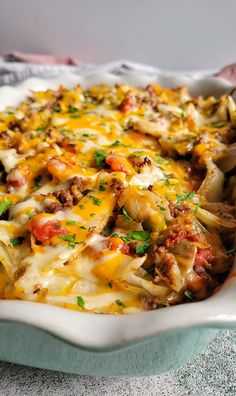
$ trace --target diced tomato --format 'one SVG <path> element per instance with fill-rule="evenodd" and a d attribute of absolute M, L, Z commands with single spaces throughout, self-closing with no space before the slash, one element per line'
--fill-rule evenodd
<path fill-rule="evenodd" d="M 136 106 L 137 105 L 136 100 L 134 93 L 130 89 L 127 94 L 124 100 L 121 105 L 120 110 L 121 112 L 126 113 L 127 113 L 133 110 Z"/>
<path fill-rule="evenodd" d="M 123 172 L 129 175 L 133 173 L 133 169 L 129 163 L 124 157 L 117 154 L 115 154 L 111 152 L 106 158 L 105 162 L 110 166 L 113 171 Z"/>
<path fill-rule="evenodd" d="M 132 245 L 132 248 L 130 243 L 129 245 L 124 243 L 121 238 L 117 237 L 110 237 L 108 241 L 108 248 L 111 250 L 119 250 L 122 254 L 131 255 L 131 256 L 135 255 L 134 250 Z"/>
<path fill-rule="evenodd" d="M 108 245 L 108 246 L 110 250 L 117 250 L 124 244 L 121 238 L 117 237 L 111 237 L 110 239 L 109 237 L 108 243 L 107 241 Z"/>
<path fill-rule="evenodd" d="M 204 238 L 200 233 L 196 233 L 190 229 L 186 228 L 184 225 L 178 224 L 173 224 L 173 225 L 169 227 L 164 231 L 163 235 L 165 239 L 165 245 L 167 249 L 172 248 L 175 244 L 179 243 L 184 239 L 185 239 L 192 242 L 201 241 L 205 240 L 204 239 Z"/>
<path fill-rule="evenodd" d="M 195 257 L 195 264 L 196 266 L 201 265 L 203 265 L 207 263 L 207 262 L 211 262 L 213 258 L 212 249 L 213 248 L 209 248 L 205 249 L 198 249 L 198 250 Z"/>
<path fill-rule="evenodd" d="M 26 182 L 26 180 L 22 173 L 17 169 L 13 169 L 9 174 L 7 178 L 7 181 L 9 185 L 16 188 L 19 187 L 23 186 Z"/>
<path fill-rule="evenodd" d="M 67 230 L 62 227 L 59 221 L 55 220 L 42 221 L 42 218 L 38 218 L 38 216 L 35 216 L 29 223 L 29 229 L 38 241 L 44 243 L 51 239 L 52 237 L 62 235 L 67 233 Z"/>

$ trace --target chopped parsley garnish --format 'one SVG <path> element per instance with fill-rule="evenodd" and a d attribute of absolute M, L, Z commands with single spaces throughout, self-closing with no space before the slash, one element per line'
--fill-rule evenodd
<path fill-rule="evenodd" d="M 187 197 L 186 199 L 188 200 L 192 200 L 195 194 L 195 192 L 190 192 Z"/>
<path fill-rule="evenodd" d="M 85 226 L 81 226 L 78 228 L 86 230 L 87 228 Z"/>
<path fill-rule="evenodd" d="M 165 211 L 166 209 L 166 208 L 158 204 L 157 203 L 157 207 L 162 211 Z"/>
<path fill-rule="evenodd" d="M 25 240 L 25 237 L 21 236 L 13 238 L 10 238 L 11 245 L 12 244 L 14 246 L 18 246 L 22 244 Z"/>
<path fill-rule="evenodd" d="M 120 299 L 119 300 L 118 298 L 115 302 L 119 307 L 126 308 L 125 302 L 124 304 Z"/>
<path fill-rule="evenodd" d="M 110 146 L 111 147 L 116 147 L 120 146 L 127 147 L 126 145 L 122 144 L 119 140 L 115 140 Z"/>
<path fill-rule="evenodd" d="M 81 307 L 83 310 L 85 306 L 85 304 L 84 300 L 82 296 L 77 296 L 76 299 L 77 301 L 77 305 Z"/>
<path fill-rule="evenodd" d="M 43 126 L 41 126 L 37 128 L 36 131 L 44 131 L 45 129 L 45 127 Z"/>
<path fill-rule="evenodd" d="M 164 185 L 169 186 L 171 185 L 169 178 L 167 178 L 159 180 L 164 182 Z"/>
<path fill-rule="evenodd" d="M 75 248 L 76 245 L 83 243 L 84 242 L 75 242 L 75 240 L 77 236 L 76 234 L 70 235 L 64 234 L 66 235 L 59 235 L 59 239 L 60 238 L 63 240 L 68 242 L 68 247 L 73 248 Z"/>
<path fill-rule="evenodd" d="M 236 247 L 234 248 L 233 248 L 227 251 L 227 255 L 234 255 L 236 252 Z"/>
<path fill-rule="evenodd" d="M 93 196 L 92 197 L 91 195 L 87 197 L 92 200 L 94 204 L 94 205 L 99 206 L 101 205 L 102 200 Z"/>
<path fill-rule="evenodd" d="M 155 162 L 158 164 L 169 165 L 170 163 L 170 161 L 165 159 L 166 158 L 163 158 L 160 154 L 156 154 L 155 158 Z"/>
<path fill-rule="evenodd" d="M 103 150 L 96 150 L 94 154 L 94 158 L 99 168 L 100 167 L 101 167 L 104 162 L 105 162 L 106 156 L 107 156 L 105 151 Z"/>
<path fill-rule="evenodd" d="M 141 244 L 140 244 L 135 247 L 135 252 L 137 255 L 141 257 L 145 255 L 149 250 L 150 246 L 149 242 L 145 242 Z"/>
<path fill-rule="evenodd" d="M 80 205 L 79 206 L 79 207 L 81 210 L 84 209 L 84 205 L 82 204 Z"/>
<path fill-rule="evenodd" d="M 29 219 L 30 219 L 34 216 L 34 212 L 28 211 L 27 210 L 26 214 L 28 218 Z"/>
<path fill-rule="evenodd" d="M 108 183 L 107 181 L 103 180 L 101 180 L 100 183 L 99 190 L 101 191 L 105 191 L 106 190 L 105 185 L 109 184 Z"/>
<path fill-rule="evenodd" d="M 125 206 L 122 206 L 121 211 L 125 218 L 130 221 L 134 222 L 134 221 L 131 216 L 130 217 L 126 210 Z"/>
<path fill-rule="evenodd" d="M 150 232 L 146 231 L 131 231 L 125 236 L 120 236 L 116 234 L 112 234 L 111 236 L 117 236 L 121 238 L 126 244 L 128 244 L 133 241 L 140 241 L 144 243 L 137 244 L 135 247 L 135 252 L 138 256 L 142 256 L 146 253 L 147 253 L 150 247 Z"/>
<path fill-rule="evenodd" d="M 147 241 L 150 240 L 150 232 L 148 231 L 132 231 L 128 233 L 125 238 L 127 240 Z"/>
<path fill-rule="evenodd" d="M 184 294 L 186 298 L 187 297 L 189 300 L 194 301 L 195 299 L 195 298 L 193 294 L 188 290 L 185 290 Z"/>
<path fill-rule="evenodd" d="M 76 238 L 76 234 L 70 235 L 64 234 L 66 235 L 61 235 L 58 237 L 64 240 L 64 241 L 73 242 L 74 242 L 75 238 Z"/>
<path fill-rule="evenodd" d="M 192 200 L 195 194 L 194 192 L 189 192 L 191 193 L 176 194 L 177 199 L 176 203 L 179 204 L 183 203 L 186 200 Z"/>
<path fill-rule="evenodd" d="M 35 186 L 39 187 L 39 184 L 42 179 L 42 175 L 39 175 L 35 177 L 34 180 Z"/>
<path fill-rule="evenodd" d="M 61 110 L 60 106 L 55 106 L 54 109 L 55 112 L 60 113 L 61 111 Z"/>
<path fill-rule="evenodd" d="M 0 215 L 1 215 L 8 209 L 9 209 L 12 204 L 13 203 L 9 200 L 7 199 L 9 198 L 4 197 L 3 201 L 0 204 Z"/>
<path fill-rule="evenodd" d="M 72 114 L 77 112 L 78 110 L 76 107 L 72 106 L 70 106 L 69 111 L 69 113 L 73 113 Z"/>
<path fill-rule="evenodd" d="M 91 213 L 90 216 L 91 217 L 95 217 L 97 215 L 95 213 Z"/>
<path fill-rule="evenodd" d="M 75 225 L 78 223 L 75 221 L 68 221 L 67 220 L 66 225 Z"/>
<path fill-rule="evenodd" d="M 179 110 L 181 110 L 180 113 L 181 118 L 183 118 L 187 115 L 186 114 L 185 110 L 181 109 Z"/>

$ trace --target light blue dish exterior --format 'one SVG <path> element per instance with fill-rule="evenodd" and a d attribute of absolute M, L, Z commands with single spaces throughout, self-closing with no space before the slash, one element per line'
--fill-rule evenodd
<path fill-rule="evenodd" d="M 124 376 L 128 377 L 137 376 L 145 376 L 157 374 L 176 369 L 180 367 L 200 353 L 215 336 L 218 330 L 198 328 L 172 332 L 157 336 L 138 343 L 129 345 L 121 349 L 110 351 L 90 351 L 82 349 L 39 329 L 25 324 L 4 321 L 0 323 L 0 360 L 41 368 L 76 374 L 83 374 L 101 376 Z"/>
<path fill-rule="evenodd" d="M 98 320 L 97 316 L 81 316 L 75 317 L 75 312 L 54 307 L 36 305 L 29 303 L 17 301 L 0 301 L 0 360 L 46 369 L 78 374 L 86 374 L 100 376 L 148 376 L 179 368 L 199 354 L 216 335 L 218 328 L 236 328 L 236 262 L 232 274 L 219 292 L 205 302 L 181 305 L 149 313 L 135 315 L 131 318 L 114 318 L 104 315 Z M 0 87 L 0 110 L 9 105 L 15 105 L 25 97 L 29 89 L 36 89 L 55 88 L 62 84 L 70 88 L 78 83 L 88 85 L 102 83 L 112 84 L 126 81 L 132 85 L 144 86 L 154 81 L 164 86 L 171 87 L 183 85 L 187 85 L 193 95 L 221 95 L 233 87 L 223 80 L 210 77 L 199 79 L 197 75 L 193 77 L 161 75 L 152 71 L 146 75 L 140 75 L 140 70 L 130 75 L 118 75 L 110 73 L 110 69 L 103 66 L 98 76 L 81 71 L 81 75 L 63 75 L 55 79 L 49 80 L 29 79 L 17 87 Z M 102 347 L 106 345 L 111 348 L 109 352 Z M 93 345 L 100 349 L 96 351 L 91 349 Z M 55 334 L 60 334 L 62 338 L 58 338 Z M 74 340 L 72 344 L 67 340 Z M 77 345 L 84 345 L 84 348 Z"/>

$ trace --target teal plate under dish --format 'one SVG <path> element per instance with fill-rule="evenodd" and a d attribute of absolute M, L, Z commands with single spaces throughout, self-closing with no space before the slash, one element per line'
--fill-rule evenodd
<path fill-rule="evenodd" d="M 0 323 L 0 360 L 21 364 L 29 366 L 76 374 L 83 374 L 101 376 L 124 376 L 128 377 L 137 376 L 145 376 L 157 374 L 171 370 L 177 369 L 192 359 L 205 348 L 210 341 L 215 337 L 218 330 L 214 329 L 205 329 L 201 328 L 191 329 L 158 335 L 141 342 L 124 347 L 124 348 L 111 351 L 90 351 L 82 349 L 37 328 L 23 324 L 4 321 Z"/>

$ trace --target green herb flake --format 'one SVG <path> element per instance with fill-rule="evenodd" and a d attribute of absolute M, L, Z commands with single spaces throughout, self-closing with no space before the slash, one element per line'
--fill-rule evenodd
<path fill-rule="evenodd" d="M 25 237 L 21 236 L 14 238 L 10 238 L 10 241 L 13 246 L 17 246 L 21 245 L 25 240 Z"/>
<path fill-rule="evenodd" d="M 71 105 L 69 109 L 69 113 L 71 113 L 72 114 L 77 112 L 78 110 L 76 107 L 72 106 Z"/>
<path fill-rule="evenodd" d="M 166 208 L 162 206 L 157 204 L 157 206 L 161 211 L 165 211 L 166 209 Z"/>
<path fill-rule="evenodd" d="M 185 118 L 186 114 L 185 110 L 181 109 L 179 110 L 181 110 L 180 113 L 181 118 Z"/>
<path fill-rule="evenodd" d="M 66 235 L 59 235 L 59 239 L 60 238 L 63 240 L 68 242 L 68 247 L 73 248 L 75 248 L 76 245 L 84 243 L 82 242 L 75 242 L 76 236 L 78 235 L 74 234 L 70 235 L 64 234 Z"/>
<path fill-rule="evenodd" d="M 192 200 L 195 194 L 195 192 L 190 192 L 187 196 L 186 200 L 187 199 L 188 200 Z"/>
<path fill-rule="evenodd" d="M 105 191 L 106 190 L 105 185 L 109 184 L 108 183 L 107 181 L 103 180 L 101 180 L 100 183 L 99 190 L 101 191 Z"/>
<path fill-rule="evenodd" d="M 64 234 L 66 235 L 59 235 L 59 239 L 60 238 L 65 241 L 71 242 L 75 242 L 74 241 L 76 237 L 76 234 L 70 235 Z"/>
<path fill-rule="evenodd" d="M 163 180 L 164 184 L 164 185 L 169 186 L 171 185 L 169 178 L 167 178 Z"/>
<path fill-rule="evenodd" d="M 124 303 L 119 299 L 118 298 L 115 302 L 118 306 L 122 308 L 126 308 L 127 307 L 125 303 Z"/>
<path fill-rule="evenodd" d="M 194 192 L 186 193 L 186 192 L 182 194 L 176 194 L 177 201 L 176 202 L 177 204 L 181 204 L 182 203 L 186 200 L 192 200 L 195 194 Z"/>
<path fill-rule="evenodd" d="M 233 248 L 227 251 L 227 255 L 234 255 L 236 252 L 236 247 L 234 248 Z"/>
<path fill-rule="evenodd" d="M 84 204 L 83 206 L 82 204 L 78 206 L 82 211 L 84 208 Z"/>
<path fill-rule="evenodd" d="M 29 219 L 30 219 L 34 216 L 34 212 L 28 211 L 27 210 L 26 214 L 28 218 Z"/>
<path fill-rule="evenodd" d="M 134 221 L 131 216 L 128 215 L 130 214 L 128 214 L 126 209 L 125 206 L 122 206 L 121 211 L 125 218 L 130 221 L 134 222 Z"/>
<path fill-rule="evenodd" d="M 110 146 L 111 147 L 116 147 L 120 146 L 127 147 L 126 145 L 122 144 L 119 140 L 115 140 Z"/>
<path fill-rule="evenodd" d="M 9 209 L 12 204 L 13 203 L 9 200 L 7 199 L 9 198 L 4 197 L 3 201 L 0 204 L 0 215 L 1 215 L 8 209 Z"/>
<path fill-rule="evenodd" d="M 39 175 L 35 177 L 34 180 L 35 186 L 39 187 L 39 184 L 42 179 L 42 175 Z"/>
<path fill-rule="evenodd" d="M 94 154 L 94 158 L 99 168 L 100 167 L 101 167 L 104 162 L 105 162 L 106 156 L 107 156 L 105 151 L 103 150 L 96 150 Z"/>
<path fill-rule="evenodd" d="M 75 225 L 78 223 L 75 221 L 68 221 L 67 220 L 66 225 Z"/>
<path fill-rule="evenodd" d="M 45 129 L 45 127 L 44 126 L 41 126 L 37 128 L 36 131 L 41 131 L 42 133 Z"/>
<path fill-rule="evenodd" d="M 145 243 L 139 244 L 135 247 L 135 252 L 138 256 L 142 257 L 143 256 L 148 252 L 150 248 L 150 244 L 147 242 L 143 242 Z"/>
<path fill-rule="evenodd" d="M 81 226 L 78 228 L 86 230 L 87 228 L 85 226 Z"/>
<path fill-rule="evenodd" d="M 95 217 L 97 215 L 95 213 L 91 213 L 90 216 L 91 217 Z"/>
<path fill-rule="evenodd" d="M 195 299 L 194 295 L 188 290 L 185 290 L 184 294 L 186 298 L 187 298 L 192 301 L 196 300 Z"/>
<path fill-rule="evenodd" d="M 132 231 L 128 233 L 126 237 L 129 240 L 146 241 L 150 240 L 150 232 L 148 231 Z"/>
<path fill-rule="evenodd" d="M 101 199 L 95 197 L 90 195 L 90 196 L 87 197 L 92 200 L 94 205 L 99 206 L 101 205 L 102 201 Z"/>
<path fill-rule="evenodd" d="M 85 304 L 84 300 L 82 296 L 78 296 L 76 297 L 77 303 L 77 305 L 81 307 L 83 310 L 85 308 Z"/>
<path fill-rule="evenodd" d="M 155 162 L 158 164 L 169 165 L 170 163 L 170 161 L 165 159 L 166 158 L 163 158 L 160 154 L 156 154 L 155 158 Z"/>

